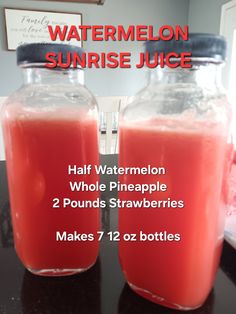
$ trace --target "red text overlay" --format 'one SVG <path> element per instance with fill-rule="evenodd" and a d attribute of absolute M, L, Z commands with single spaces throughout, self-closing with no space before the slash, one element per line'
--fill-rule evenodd
<path fill-rule="evenodd" d="M 130 68 L 133 66 L 139 69 L 144 67 L 153 68 L 166 66 L 172 68 L 180 67 L 185 68 L 191 68 L 191 52 L 174 52 L 176 51 L 160 52 L 156 51 L 150 54 L 141 52 L 139 55 L 139 60 L 134 66 L 132 61 L 132 55 L 130 51 L 119 52 L 111 51 L 98 53 L 96 52 L 84 52 L 80 54 L 68 52 L 66 55 L 62 53 L 57 53 L 52 51 L 46 54 L 46 67 L 51 68 L 60 67 L 64 69 L 69 68 L 112 68 Z M 122 25 L 115 26 L 111 25 L 74 25 L 70 26 L 48 25 L 48 30 L 51 40 L 69 43 L 72 41 L 86 41 L 90 40 L 95 42 L 100 41 L 133 41 L 141 42 L 150 41 L 168 41 L 172 40 L 179 41 L 188 41 L 188 25 L 182 27 L 178 25 L 174 27 L 169 25 L 163 25 L 155 32 L 153 25 L 130 25 L 126 28 Z"/>

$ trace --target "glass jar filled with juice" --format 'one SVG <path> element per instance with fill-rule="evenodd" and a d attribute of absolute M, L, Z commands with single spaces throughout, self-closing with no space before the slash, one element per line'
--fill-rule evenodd
<path fill-rule="evenodd" d="M 119 175 L 119 182 L 126 184 L 154 186 L 159 184 L 159 188 L 142 192 L 136 189 L 119 192 L 119 198 L 122 203 L 119 213 L 119 230 L 122 238 L 119 244 L 119 255 L 123 272 L 130 287 L 140 295 L 156 303 L 172 308 L 186 310 L 197 308 L 203 304 L 212 288 L 221 253 L 224 228 L 224 213 L 226 199 L 226 184 L 229 167 L 230 132 L 231 110 L 221 86 L 221 66 L 225 59 L 226 51 L 226 41 L 220 36 L 205 34 L 189 34 L 188 41 L 154 41 L 146 43 L 146 51 L 153 59 L 156 52 L 192 52 L 191 68 L 172 68 L 166 66 L 150 70 L 149 85 L 136 95 L 131 103 L 122 111 L 120 123 L 119 167 L 144 169 L 142 173 Z M 133 241 L 129 241 L 126 234 L 132 234 L 137 238 Z"/>
<path fill-rule="evenodd" d="M 61 53 L 64 61 L 68 53 L 82 54 L 82 48 L 61 44 L 28 44 L 17 47 L 17 62 L 23 71 L 24 83 L 22 87 L 10 96 L 5 104 L 2 117 L 11 208 L 15 247 L 18 255 L 25 267 L 34 274 L 53 276 L 66 275 L 81 272 L 91 267 L 97 259 L 99 247 L 96 235 L 100 226 L 99 200 L 99 192 L 84 191 L 73 188 L 70 182 L 83 182 L 90 184 L 96 183 L 99 179 L 92 168 L 99 163 L 97 105 L 95 99 L 83 84 L 83 70 L 76 68 L 45 68 L 46 61 L 45 57 L 47 52 Z M 76 168 L 84 168 L 91 164 L 91 173 L 77 173 Z"/>

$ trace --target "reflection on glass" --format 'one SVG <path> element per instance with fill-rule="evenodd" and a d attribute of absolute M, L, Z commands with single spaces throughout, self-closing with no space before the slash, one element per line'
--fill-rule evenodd
<path fill-rule="evenodd" d="M 102 209 L 101 214 L 102 212 L 102 230 L 103 230 L 105 234 L 109 232 L 111 230 L 110 225 L 110 215 L 109 200 L 108 198 L 102 197 L 102 198 L 106 203 L 106 207 Z"/>
<path fill-rule="evenodd" d="M 100 260 L 98 260 L 94 266 L 89 270 L 78 275 L 63 277 L 45 277 L 35 276 L 26 270 L 24 276 L 21 293 L 22 307 L 22 312 L 25 314 L 37 313 L 58 314 L 101 314 L 100 271 L 101 273 L 100 264 Z"/>
<path fill-rule="evenodd" d="M 1 208 L 0 213 L 0 230 L 1 246 L 4 248 L 12 247 L 13 245 L 13 236 L 11 223 L 11 219 L 9 209 L 10 206 L 8 201 L 6 201 Z"/>
<path fill-rule="evenodd" d="M 214 291 L 212 291 L 206 301 L 202 307 L 196 310 L 185 312 L 187 311 L 183 311 L 175 310 L 163 307 L 159 305 L 153 303 L 139 296 L 135 293 L 129 288 L 128 284 L 125 284 L 120 296 L 118 308 L 118 314 L 129 314 L 133 313 L 138 314 L 182 314 L 186 313 L 191 314 L 191 313 L 196 314 L 210 314 L 214 313 L 213 308 L 214 310 Z"/>

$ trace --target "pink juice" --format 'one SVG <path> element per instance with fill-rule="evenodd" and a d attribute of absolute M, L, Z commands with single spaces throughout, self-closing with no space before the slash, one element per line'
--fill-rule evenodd
<path fill-rule="evenodd" d="M 93 172 L 89 175 L 68 174 L 68 165 L 82 166 L 87 164 L 98 165 L 99 161 L 98 148 L 97 123 L 95 118 L 75 108 L 60 109 L 56 112 L 25 112 L 12 105 L 7 110 L 4 121 L 4 133 L 6 153 L 8 178 L 13 226 L 15 247 L 19 257 L 25 266 L 33 272 L 43 269 L 42 274 L 52 274 L 64 272 L 78 272 L 86 269 L 95 263 L 98 253 L 99 246 L 97 240 L 91 241 L 56 241 L 56 232 L 74 233 L 75 232 L 96 235 L 99 228 L 99 208 L 73 208 L 69 206 L 63 209 L 63 198 L 74 200 L 96 200 L 99 196 L 98 192 L 72 192 L 69 185 L 69 181 L 84 181 L 89 184 L 98 181 L 98 176 Z M 53 206 L 55 197 L 60 200 L 59 208 Z"/>
<path fill-rule="evenodd" d="M 180 309 L 190 309 L 199 307 L 206 299 L 212 287 L 219 262 L 222 247 L 224 224 L 224 201 L 223 188 L 224 164 L 227 149 L 225 132 L 218 127 L 199 125 L 194 129 L 194 127 L 182 129 L 180 123 L 173 128 L 169 120 L 164 128 L 157 125 L 164 125 L 163 121 L 153 120 L 148 122 L 121 124 L 120 129 L 120 144 L 119 167 L 165 167 L 166 173 L 162 175 L 130 175 L 120 176 L 119 180 L 123 183 L 154 183 L 158 180 L 168 186 L 167 191 L 143 195 L 138 192 L 119 192 L 119 199 L 124 200 L 140 200 L 144 197 L 149 200 L 181 200 L 185 203 L 183 208 L 165 208 L 161 206 L 157 208 L 120 208 L 119 213 L 119 230 L 121 234 L 130 233 L 139 235 L 141 231 L 146 234 L 153 234 L 157 232 L 164 232 L 181 235 L 180 241 L 139 241 L 133 242 L 120 240 L 119 247 L 119 253 L 123 272 L 132 289 L 144 297 L 154 302 L 170 307 Z"/>

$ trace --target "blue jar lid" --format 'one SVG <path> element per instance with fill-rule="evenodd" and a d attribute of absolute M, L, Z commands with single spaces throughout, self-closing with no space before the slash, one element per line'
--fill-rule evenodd
<path fill-rule="evenodd" d="M 81 48 L 77 46 L 65 44 L 43 43 L 31 43 L 29 44 L 25 44 L 18 46 L 17 51 L 16 49 L 17 57 L 17 65 L 23 66 L 25 65 L 26 66 L 32 64 L 44 64 L 48 62 L 46 58 L 46 54 L 49 52 L 53 52 L 57 54 L 60 53 L 62 54 L 62 59 L 63 63 L 67 63 L 67 54 L 68 52 L 73 53 L 77 53 L 80 57 L 84 51 L 83 48 Z"/>
<path fill-rule="evenodd" d="M 187 41 L 184 41 L 182 38 L 178 40 L 173 39 L 169 41 L 160 40 L 158 41 L 149 41 L 145 43 L 146 48 L 146 52 L 150 53 L 150 55 L 152 58 L 155 52 L 163 52 L 165 53 L 174 52 L 179 54 L 183 52 L 192 52 L 192 59 L 197 58 L 204 58 L 209 59 L 213 62 L 222 62 L 226 59 L 227 45 L 226 41 L 224 37 L 219 35 L 204 33 L 190 33 Z"/>

